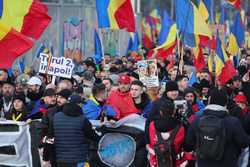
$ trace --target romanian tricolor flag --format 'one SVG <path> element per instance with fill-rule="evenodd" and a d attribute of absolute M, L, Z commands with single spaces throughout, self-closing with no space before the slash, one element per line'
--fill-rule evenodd
<path fill-rule="evenodd" d="M 227 3 L 231 4 L 233 6 L 237 9 L 241 9 L 241 0 L 227 0 Z"/>
<path fill-rule="evenodd" d="M 135 19 L 133 9 L 131 4 L 131 0 L 96 0 L 96 7 L 98 19 L 98 22 L 99 28 L 103 28 L 120 29 L 125 29 L 129 32 L 135 32 Z"/>
<path fill-rule="evenodd" d="M 50 16 L 48 15 L 48 11 L 47 6 L 40 2 L 36 0 L 0 0 L 0 19 L 2 23 L 8 26 L 13 28 L 17 31 L 29 37 L 31 37 L 35 39 L 39 39 L 39 38 L 48 25 L 51 20 Z"/>
<path fill-rule="evenodd" d="M 238 52 L 239 48 L 243 47 L 244 43 L 245 34 L 245 30 L 244 26 L 243 21 L 241 18 L 241 17 L 240 13 L 237 13 L 236 16 L 233 26 L 231 28 L 231 32 L 229 38 L 228 52 L 233 55 L 236 55 Z"/>
<path fill-rule="evenodd" d="M 176 0 L 176 18 L 177 28 L 182 35 L 181 39 L 184 39 L 184 44 L 185 44 L 191 47 L 195 47 L 199 45 L 205 46 L 211 37 L 211 32 L 209 27 L 205 19 L 199 11 L 196 5 L 194 5 L 191 1 L 187 0 Z"/>
<path fill-rule="evenodd" d="M 5 68 L 7 69 L 12 67 L 12 63 L 14 62 L 16 58 L 30 49 L 33 45 L 33 41 L 22 34 L 18 32 L 14 29 L 8 26 L 7 26 L 0 21 L 0 68 Z"/>
<path fill-rule="evenodd" d="M 153 47 L 154 43 L 153 44 L 152 33 L 151 28 L 149 24 L 147 23 L 145 18 L 143 18 L 141 23 L 142 33 L 142 43 L 144 47 L 149 49 Z"/>
<path fill-rule="evenodd" d="M 232 62 L 229 58 L 218 36 L 217 37 L 216 49 L 215 64 L 215 71 L 216 75 L 220 81 L 223 85 L 227 82 L 233 77 L 237 74 L 237 73 L 234 67 Z"/>
<path fill-rule="evenodd" d="M 198 47 L 193 49 L 194 57 L 194 65 L 197 71 L 201 71 L 205 66 L 205 62 L 203 54 L 202 49 L 201 47 Z"/>
<path fill-rule="evenodd" d="M 177 31 L 177 27 L 173 20 L 171 19 L 167 13 L 168 12 L 164 12 L 164 18 L 163 18 L 161 31 L 158 38 L 158 47 L 154 49 L 159 53 L 157 55 L 161 57 L 166 58 L 167 55 L 172 53 L 173 49 L 175 48 L 177 41 L 176 43 Z M 165 55 L 160 55 L 163 54 Z"/>

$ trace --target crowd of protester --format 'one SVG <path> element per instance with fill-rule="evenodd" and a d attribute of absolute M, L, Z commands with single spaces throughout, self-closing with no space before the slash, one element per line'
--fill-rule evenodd
<path fill-rule="evenodd" d="M 177 59 L 173 65 L 167 60 L 158 60 L 158 74 L 160 83 L 160 87 L 146 87 L 139 79 L 136 62 L 144 58 L 139 56 L 135 57 L 131 55 L 120 57 L 116 57 L 106 54 L 102 63 L 97 65 L 92 58 L 88 58 L 80 64 L 71 79 L 57 78 L 55 84 L 51 83 L 51 76 L 37 73 L 27 69 L 23 74 L 14 69 L 11 77 L 6 69 L 0 69 L 0 98 L 1 118 L 9 120 L 31 122 L 35 120 L 41 120 L 41 130 L 39 140 L 39 147 L 43 162 L 42 166 L 72 167 L 87 164 L 88 160 L 89 139 L 95 142 L 99 141 L 102 135 L 93 130 L 90 120 L 111 121 L 117 121 L 131 114 L 137 114 L 146 119 L 145 132 L 145 147 L 148 153 L 144 162 L 153 167 L 161 167 L 155 147 L 159 138 L 167 139 L 175 133 L 172 145 L 175 155 L 174 166 L 180 166 L 184 161 L 188 161 L 187 166 L 213 167 L 220 166 L 231 167 L 247 165 L 250 154 L 241 154 L 247 151 L 250 144 L 250 114 L 249 110 L 250 98 L 250 53 L 246 51 L 241 53 L 241 60 L 236 66 L 238 74 L 231 79 L 226 85 L 221 85 L 220 81 L 206 68 L 196 73 L 197 81 L 190 84 L 191 74 L 194 68 L 192 61 L 192 56 L 184 56 L 184 65 L 180 73 Z M 199 138 L 201 125 L 206 116 L 206 125 L 217 124 L 222 121 L 222 133 L 219 137 L 219 150 L 212 150 L 209 144 Z M 185 100 L 186 104 L 184 108 L 177 108 L 175 102 Z"/>

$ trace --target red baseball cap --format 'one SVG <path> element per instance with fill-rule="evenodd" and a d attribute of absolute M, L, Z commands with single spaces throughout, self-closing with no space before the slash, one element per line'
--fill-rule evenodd
<path fill-rule="evenodd" d="M 129 76 L 127 75 L 121 75 L 119 78 L 118 82 L 122 84 L 130 84 L 131 80 Z"/>
<path fill-rule="evenodd" d="M 234 101 L 237 103 L 238 101 L 238 103 L 242 103 L 247 104 L 247 100 L 246 96 L 239 94 L 234 97 Z"/>

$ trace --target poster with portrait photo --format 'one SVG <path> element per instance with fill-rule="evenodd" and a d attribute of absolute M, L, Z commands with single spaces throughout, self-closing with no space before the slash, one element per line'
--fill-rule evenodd
<path fill-rule="evenodd" d="M 159 86 L 159 82 L 157 66 L 157 61 L 156 59 L 153 59 L 149 60 L 144 60 L 137 62 L 138 72 L 140 81 L 142 81 L 146 87 L 147 86 L 148 88 L 153 87 L 157 87 Z"/>

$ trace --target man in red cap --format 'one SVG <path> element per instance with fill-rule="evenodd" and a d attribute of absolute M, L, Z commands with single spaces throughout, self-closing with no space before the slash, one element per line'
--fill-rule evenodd
<path fill-rule="evenodd" d="M 117 118 L 119 119 L 134 113 L 138 113 L 139 111 L 135 106 L 131 95 L 129 91 L 130 89 L 131 78 L 127 75 L 120 75 L 118 83 L 119 81 L 118 89 L 111 92 L 107 101 L 107 103 L 113 107 L 117 113 Z"/>

